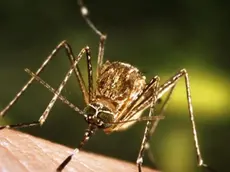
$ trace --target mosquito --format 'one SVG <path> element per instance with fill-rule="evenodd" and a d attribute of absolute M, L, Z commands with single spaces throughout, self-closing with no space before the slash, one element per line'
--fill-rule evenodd
<path fill-rule="evenodd" d="M 7 106 L 0 112 L 0 116 L 4 116 L 11 107 L 21 96 L 24 93 L 34 80 L 36 80 L 51 91 L 54 95 L 50 102 L 38 121 L 10 125 L 0 126 L 0 129 L 9 128 L 18 128 L 42 125 L 46 120 L 57 99 L 59 99 L 84 117 L 88 125 L 83 138 L 79 145 L 58 167 L 55 171 L 62 171 L 71 160 L 74 155 L 82 149 L 85 144 L 89 139 L 97 130 L 101 129 L 107 134 L 117 131 L 125 130 L 135 123 L 141 121 L 146 121 L 145 129 L 142 141 L 136 162 L 139 172 L 142 171 L 143 158 L 146 150 L 149 151 L 150 146 L 149 141 L 155 130 L 160 120 L 164 118 L 164 111 L 169 100 L 177 83 L 181 78 L 185 78 L 185 87 L 187 96 L 188 110 L 192 128 L 194 144 L 196 151 L 198 167 L 203 167 L 211 171 L 215 171 L 204 163 L 201 153 L 197 135 L 196 127 L 194 119 L 192 102 L 190 89 L 189 78 L 186 69 L 183 69 L 179 71 L 164 83 L 160 85 L 160 77 L 158 76 L 153 77 L 149 82 L 146 82 L 145 76 L 135 67 L 129 64 L 116 61 L 116 62 L 107 61 L 103 63 L 105 44 L 107 36 L 97 29 L 97 28 L 90 19 L 88 10 L 82 0 L 78 0 L 81 14 L 83 18 L 91 29 L 100 37 L 97 61 L 96 78 L 96 85 L 93 84 L 93 72 L 92 68 L 90 48 L 87 46 L 81 50 L 77 56 L 74 56 L 71 46 L 64 40 L 57 46 L 45 60 L 35 73 L 26 68 L 25 71 L 32 76 L 28 82 L 21 89 Z M 57 53 L 63 47 L 69 60 L 71 66 L 60 85 L 56 90 L 43 80 L 39 76 L 50 61 Z M 83 110 L 82 110 L 67 100 L 61 93 L 68 80 L 73 73 L 74 73 L 80 86 L 86 106 Z M 79 68 L 78 63 L 83 57 L 84 53 L 86 55 L 88 78 L 88 86 L 87 88 Z M 155 113 L 155 107 L 158 103 L 157 102 L 167 93 L 168 93 L 157 116 Z M 149 115 L 143 117 L 140 115 L 147 109 L 149 109 Z"/>

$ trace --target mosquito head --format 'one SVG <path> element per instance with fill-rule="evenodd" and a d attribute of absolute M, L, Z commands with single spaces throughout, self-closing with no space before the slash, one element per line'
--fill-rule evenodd
<path fill-rule="evenodd" d="M 85 115 L 84 116 L 86 121 L 90 124 L 94 125 L 99 128 L 106 129 L 104 128 L 108 128 L 113 124 L 111 124 L 114 120 L 114 114 L 106 107 L 102 104 L 98 103 L 91 103 L 93 104 L 89 104 L 84 110 Z"/>

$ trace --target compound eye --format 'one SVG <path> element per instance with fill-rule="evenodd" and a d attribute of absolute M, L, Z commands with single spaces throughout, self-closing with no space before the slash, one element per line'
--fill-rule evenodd
<path fill-rule="evenodd" d="M 84 110 L 85 114 L 88 116 L 92 116 L 96 114 L 96 110 L 92 107 L 91 106 L 87 106 Z"/>
<path fill-rule="evenodd" d="M 98 118 L 103 122 L 103 126 L 101 127 L 106 128 L 107 128 L 111 126 L 113 124 L 108 124 L 114 121 L 114 115 L 113 114 L 102 111 L 100 113 L 99 111 Z"/>

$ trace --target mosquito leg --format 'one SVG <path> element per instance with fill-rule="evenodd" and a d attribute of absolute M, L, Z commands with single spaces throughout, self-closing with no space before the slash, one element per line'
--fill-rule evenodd
<path fill-rule="evenodd" d="M 107 36 L 100 31 L 93 23 L 90 19 L 89 16 L 88 8 L 84 5 L 83 0 L 78 0 L 78 3 L 80 7 L 80 11 L 82 16 L 90 28 L 100 37 L 99 48 L 98 54 L 97 69 L 97 77 L 99 76 L 99 72 L 101 67 L 103 63 L 104 52 L 105 42 L 107 38 Z"/>
<path fill-rule="evenodd" d="M 72 74 L 75 67 L 78 63 L 80 59 L 81 59 L 83 55 L 83 54 L 90 48 L 88 47 L 82 49 L 77 58 L 74 62 L 74 63 L 69 70 L 66 75 L 64 79 L 59 86 L 50 102 L 45 110 L 37 122 L 27 123 L 16 124 L 14 125 L 1 126 L 0 129 L 9 128 L 13 128 L 28 127 L 36 125 L 42 125 L 44 123 L 48 116 L 53 106 L 60 94 L 65 85 Z"/>
<path fill-rule="evenodd" d="M 36 126 L 40 124 L 38 121 L 33 121 L 35 122 L 24 123 L 14 124 L 10 125 L 0 126 L 0 130 L 7 128 L 7 129 L 14 128 L 24 128 L 29 127 Z"/>
<path fill-rule="evenodd" d="M 59 172 L 63 170 L 65 167 L 71 160 L 74 155 L 80 151 L 85 144 L 89 139 L 95 132 L 98 129 L 95 126 L 89 125 L 88 129 L 85 132 L 83 140 L 81 141 L 79 147 L 74 150 L 72 154 L 71 154 L 60 164 L 56 170 L 57 171 Z"/>
<path fill-rule="evenodd" d="M 169 93 L 168 93 L 166 98 L 163 103 L 159 112 L 159 115 L 156 116 L 164 116 L 165 109 L 167 108 L 168 102 L 171 97 L 173 91 L 175 87 L 175 84 L 169 91 Z M 148 141 L 145 145 L 147 153 L 148 156 L 150 161 L 155 165 L 155 162 L 153 154 L 151 150 L 150 140 L 148 140 Z M 149 138 L 152 138 L 152 136 L 156 129 L 159 123 L 160 119 L 161 118 L 155 118 L 157 119 L 153 121 L 153 125 L 151 127 L 149 134 Z M 158 98 L 157 102 L 159 100 Z"/>
<path fill-rule="evenodd" d="M 163 106 L 162 104 L 161 108 L 159 112 L 159 115 L 157 116 L 164 116 L 164 113 L 167 107 L 169 99 L 170 99 L 175 87 L 175 85 L 171 88 L 170 88 L 169 92 L 165 100 L 164 101 Z M 150 134 L 152 135 L 154 133 L 157 126 L 159 122 L 159 120 L 155 120 L 157 121 L 154 121 L 154 125 L 152 126 Z"/>
<path fill-rule="evenodd" d="M 91 100 L 95 98 L 93 84 L 93 71 L 91 61 L 91 54 L 89 49 L 86 49 L 86 55 L 88 71 L 88 96 L 89 94 L 88 99 L 89 104 L 91 102 L 93 101 Z"/>
<path fill-rule="evenodd" d="M 192 102 L 191 96 L 189 79 L 187 71 L 185 69 L 181 69 L 177 74 L 172 77 L 164 84 L 160 86 L 158 93 L 158 97 L 160 97 L 166 92 L 171 89 L 171 93 L 172 92 L 178 80 L 183 77 L 185 78 L 185 83 L 187 98 L 188 106 L 190 121 L 191 121 L 193 134 L 194 144 L 196 151 L 197 159 L 197 163 L 199 167 L 203 167 L 210 171 L 216 171 L 214 170 L 206 164 L 204 162 L 201 154 L 200 147 L 198 141 L 197 132 L 194 118 Z M 155 130 L 154 127 L 153 130 Z"/>
<path fill-rule="evenodd" d="M 45 87 L 51 92 L 54 94 L 56 94 L 56 90 L 48 84 L 48 83 L 43 80 L 38 76 L 36 76 L 33 72 L 28 69 L 25 69 L 26 72 L 33 77 L 41 84 Z M 78 108 L 78 107 L 67 100 L 67 98 L 61 95 L 58 96 L 58 97 L 62 102 L 66 104 L 75 111 L 78 112 L 78 113 L 83 115 L 84 113 L 83 111 Z"/>
<path fill-rule="evenodd" d="M 69 45 L 66 41 L 62 41 L 51 53 L 46 59 L 35 73 L 37 75 L 39 75 L 46 66 L 51 59 L 55 56 L 60 49 L 64 47 L 68 56 L 68 57 L 72 64 L 73 64 L 74 60 L 74 58 L 71 47 Z M 11 101 L 1 112 L 0 110 L 0 116 L 4 116 L 9 108 L 14 104 L 30 85 L 34 80 L 34 77 L 32 77 L 21 89 Z M 82 76 L 78 67 L 78 66 L 73 70 L 75 70 L 75 74 L 77 77 L 80 84 L 81 90 L 84 96 L 85 101 L 87 102 L 88 100 L 88 93 L 86 90 L 84 82 L 82 78 Z"/>
<path fill-rule="evenodd" d="M 85 83 L 83 79 L 82 75 L 78 66 L 78 63 L 74 69 L 74 73 L 80 86 L 81 92 L 82 92 L 85 103 L 88 104 L 89 96 L 89 95 L 86 88 Z M 64 44 L 64 46 L 67 51 L 66 50 L 67 56 L 68 56 L 72 66 L 74 66 L 74 62 L 76 59 L 76 57 L 74 57 L 71 47 L 66 41 Z M 88 66 L 92 66 L 91 61 L 90 59 L 89 61 L 87 57 L 87 62 Z M 85 49 L 88 50 L 89 52 L 89 49 Z"/>
<path fill-rule="evenodd" d="M 99 72 L 100 69 L 103 63 L 104 53 L 105 42 L 107 38 L 107 36 L 106 35 L 102 35 L 101 34 L 99 43 L 98 58 L 98 63 L 97 61 L 98 66 L 97 71 Z"/>
<path fill-rule="evenodd" d="M 181 69 L 177 74 L 172 77 L 162 85 L 160 86 L 156 96 L 157 96 L 157 100 L 163 96 L 166 92 L 170 91 L 168 97 L 166 98 L 165 105 L 163 105 L 161 110 L 160 115 L 163 115 L 163 113 L 166 107 L 167 102 L 171 95 L 175 86 L 176 86 L 178 80 L 183 77 L 185 78 L 185 83 L 187 98 L 189 114 L 190 119 L 192 126 L 193 135 L 194 143 L 196 150 L 197 159 L 198 163 L 198 166 L 203 167 L 208 170 L 214 172 L 216 171 L 212 169 L 212 168 L 205 164 L 204 165 L 203 159 L 201 155 L 200 149 L 198 141 L 197 133 L 194 119 L 192 103 L 191 98 L 190 87 L 188 75 L 187 71 L 185 69 Z M 145 108 L 149 106 L 150 102 L 152 102 L 152 97 L 148 97 L 148 92 L 144 94 L 147 95 L 147 98 L 142 101 L 143 102 L 138 102 L 138 103 L 133 110 L 135 113 L 145 109 Z M 157 120 L 151 124 L 153 124 L 149 133 L 149 138 L 153 134 L 159 122 L 160 117 L 159 119 L 155 119 Z M 149 146 L 147 143 L 146 148 L 150 147 Z M 142 160 L 140 157 L 139 161 L 142 162 Z M 152 157 L 153 157 L 151 153 L 150 155 Z"/>
<path fill-rule="evenodd" d="M 153 121 L 147 121 L 145 129 L 144 134 L 141 145 L 137 159 L 136 164 L 137 162 L 138 170 L 140 172 L 142 171 L 141 168 L 143 161 L 144 153 L 146 148 L 146 144 L 150 138 L 149 132 L 151 131 L 151 127 L 153 123 Z M 149 115 L 147 116 L 151 117 L 153 116 L 155 109 L 154 110 L 157 100 L 157 93 L 158 91 L 160 78 L 158 77 L 156 77 L 156 80 L 155 85 L 156 86 L 152 87 L 152 97 L 149 113 Z"/>
<path fill-rule="evenodd" d="M 89 47 L 85 47 L 87 48 L 83 48 L 79 54 L 77 58 L 78 59 L 74 61 L 74 63 L 69 70 L 66 75 L 64 79 L 61 83 L 56 91 L 56 92 L 52 99 L 45 110 L 41 117 L 40 116 L 39 121 L 41 126 L 45 121 L 48 116 L 50 111 L 52 108 L 58 97 L 61 93 L 62 90 L 66 84 L 68 80 L 72 74 L 73 71 L 75 67 L 78 63 L 81 58 L 82 58 L 84 52 L 88 51 Z"/>

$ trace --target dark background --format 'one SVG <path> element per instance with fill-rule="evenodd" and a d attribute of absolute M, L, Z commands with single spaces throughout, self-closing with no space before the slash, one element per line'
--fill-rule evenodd
<path fill-rule="evenodd" d="M 163 82 L 183 67 L 189 71 L 194 109 L 201 149 L 205 162 L 222 172 L 229 171 L 230 150 L 229 146 L 230 140 L 230 108 L 229 86 L 230 82 L 229 53 L 230 26 L 229 21 L 229 2 L 212 0 L 206 1 L 154 1 L 128 0 L 104 1 L 89 0 L 85 2 L 90 10 L 91 18 L 102 31 L 108 34 L 105 52 L 105 59 L 130 63 L 138 68 L 147 76 L 147 80 L 156 75 L 160 76 Z M 99 39 L 86 24 L 80 15 L 76 0 L 42 0 L 38 1 L 22 0 L 17 1 L 9 0 L 1 0 L 0 6 L 0 108 L 4 108 L 29 78 L 28 74 L 23 71 L 27 67 L 35 72 L 43 61 L 58 43 L 65 39 L 70 43 L 76 54 L 87 44 L 91 47 L 93 63 L 95 67 Z M 169 104 L 166 114 L 167 118 L 161 122 L 151 142 L 156 164 L 166 172 L 185 172 L 202 171 L 196 168 L 196 158 L 191 127 L 188 116 L 184 82 L 180 81 Z M 48 119 L 42 128 L 30 128 L 23 131 L 72 147 L 77 147 L 84 134 L 84 130 L 87 126 L 83 118 L 58 100 L 53 109 Z M 95 152 L 130 161 L 135 163 L 144 129 L 144 123 L 138 123 L 126 131 L 107 135 L 100 131 L 93 137 L 85 147 L 85 150 Z M 46 88 L 35 82 L 9 112 L 5 120 L 1 120 L 1 124 L 7 124 L 33 121 L 39 118 L 53 95 Z M 40 76 L 51 85 L 56 88 L 63 78 L 69 67 L 69 63 L 63 51 L 54 59 Z M 82 108 L 85 106 L 76 80 L 73 76 L 62 93 L 72 102 Z M 84 59 L 80 64 L 85 80 L 87 72 Z M 150 162 L 146 156 L 144 164 L 151 166 Z"/>

